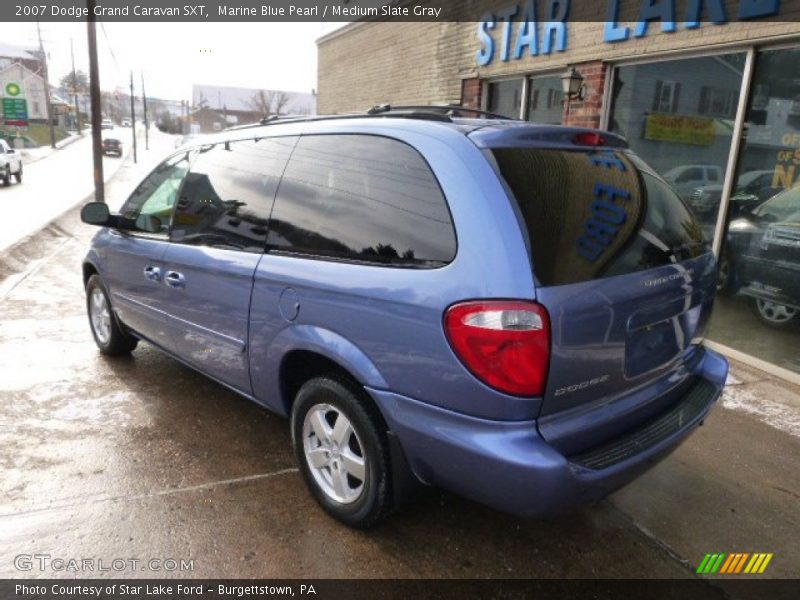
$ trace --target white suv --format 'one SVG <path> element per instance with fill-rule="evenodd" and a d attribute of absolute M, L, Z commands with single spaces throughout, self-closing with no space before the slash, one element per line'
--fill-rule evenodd
<path fill-rule="evenodd" d="M 12 174 L 18 183 L 22 183 L 23 168 L 20 154 L 15 150 L 4 140 L 0 138 L 0 181 L 6 186 L 11 184 Z"/>

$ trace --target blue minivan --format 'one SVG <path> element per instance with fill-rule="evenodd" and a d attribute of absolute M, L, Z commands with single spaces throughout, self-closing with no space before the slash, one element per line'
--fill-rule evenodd
<path fill-rule="evenodd" d="M 484 115 L 470 119 L 453 107 L 383 107 L 365 115 L 280 120 L 227 131 L 174 152 L 140 183 L 116 215 L 102 202 L 83 207 L 83 222 L 101 226 L 83 263 L 89 321 L 99 351 L 112 356 L 130 352 L 143 340 L 270 410 L 288 417 L 299 468 L 314 497 L 331 515 L 352 526 L 367 527 L 382 521 L 420 483 L 434 485 L 508 512 L 535 517 L 550 516 L 596 501 L 651 467 L 701 424 L 722 390 L 728 370 L 727 361 L 702 345 L 716 287 L 716 261 L 697 221 L 670 186 L 613 134 L 587 129 L 539 125 Z"/>

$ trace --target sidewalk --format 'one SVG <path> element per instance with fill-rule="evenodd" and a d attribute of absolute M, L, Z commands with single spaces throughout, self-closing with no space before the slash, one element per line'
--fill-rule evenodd
<path fill-rule="evenodd" d="M 20 151 L 23 161 L 25 165 L 31 164 L 51 155 L 56 151 L 64 148 L 82 139 L 91 133 L 89 129 L 84 129 L 82 133 L 73 132 L 71 135 L 57 143 L 55 150 L 50 146 L 44 145 L 34 148 L 25 148 Z"/>

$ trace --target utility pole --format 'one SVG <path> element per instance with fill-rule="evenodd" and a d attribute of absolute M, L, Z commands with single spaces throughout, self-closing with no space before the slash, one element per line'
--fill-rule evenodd
<path fill-rule="evenodd" d="M 78 97 L 77 82 L 75 66 L 73 41 L 70 37 L 70 43 L 72 66 L 72 75 L 73 91 L 75 108 L 76 122 L 76 126 L 78 134 L 81 134 L 80 112 L 79 108 Z"/>
<path fill-rule="evenodd" d="M 96 33 L 94 10 L 95 6 L 95 0 L 87 0 L 88 15 L 87 22 L 87 31 L 89 58 L 89 62 L 92 144 L 94 176 L 95 202 L 105 202 L 101 132 L 102 109 L 101 104 Z"/>
<path fill-rule="evenodd" d="M 137 163 L 137 149 L 136 132 L 135 109 L 134 84 L 133 81 L 133 73 L 131 70 L 130 75 L 130 99 L 131 117 L 131 121 L 133 144 L 133 149 L 134 163 Z"/>
<path fill-rule="evenodd" d="M 141 72 L 141 83 L 143 106 L 144 119 L 146 150 L 149 150 L 149 127 L 147 105 L 145 86 L 143 72 Z"/>
<path fill-rule="evenodd" d="M 39 46 L 39 49 L 42 61 L 42 72 L 44 81 L 45 93 L 46 114 L 49 127 L 50 140 L 52 148 L 56 149 L 56 144 L 54 126 L 52 120 L 52 110 L 47 65 L 47 58 L 44 49 L 41 34 L 40 23 L 37 18 L 37 30 Z"/>

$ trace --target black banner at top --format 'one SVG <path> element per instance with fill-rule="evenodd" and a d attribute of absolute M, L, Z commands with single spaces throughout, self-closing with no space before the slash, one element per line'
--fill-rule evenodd
<path fill-rule="evenodd" d="M 493 22 L 498 28 L 511 19 L 545 22 L 591 21 L 600 22 L 646 21 L 678 24 L 695 23 L 722 24 L 735 21 L 766 20 L 789 22 L 800 20 L 800 0 L 230 0 L 95 0 L 91 3 L 84 0 L 3 0 L 0 4 L 0 22 L 46 21 L 59 22 L 95 20 L 127 22 L 315 22 L 323 21 L 344 22 L 361 20 L 392 21 Z"/>

